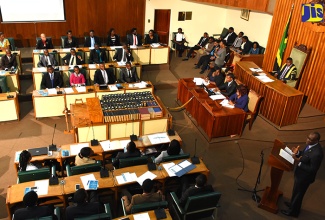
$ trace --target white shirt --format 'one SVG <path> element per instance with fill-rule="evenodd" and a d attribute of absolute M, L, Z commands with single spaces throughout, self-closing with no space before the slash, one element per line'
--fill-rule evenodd
<path fill-rule="evenodd" d="M 230 33 L 223 39 L 227 41 L 228 38 L 233 32 Z"/>
<path fill-rule="evenodd" d="M 46 56 L 46 57 L 48 64 L 48 65 L 52 65 L 49 57 L 50 56 Z"/>
<path fill-rule="evenodd" d="M 95 42 L 94 37 L 90 37 L 91 43 L 91 47 L 94 47 Z"/>
<path fill-rule="evenodd" d="M 181 33 L 177 33 L 176 36 L 176 41 L 183 41 L 184 37 L 185 39 L 184 34 Z"/>
<path fill-rule="evenodd" d="M 243 42 L 241 46 L 242 51 L 244 48 L 244 44 L 245 46 L 246 42 Z"/>
<path fill-rule="evenodd" d="M 71 56 L 69 63 L 69 65 L 76 65 L 76 56 Z M 72 61 L 73 61 L 73 62 L 72 63 Z"/>
<path fill-rule="evenodd" d="M 105 84 L 109 83 L 108 82 L 107 75 L 105 70 L 101 70 L 104 81 Z"/>

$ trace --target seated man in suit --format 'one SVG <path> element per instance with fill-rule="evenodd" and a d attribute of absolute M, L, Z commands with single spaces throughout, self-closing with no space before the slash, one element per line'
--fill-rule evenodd
<path fill-rule="evenodd" d="M 67 32 L 67 38 L 64 39 L 64 48 L 71 48 L 75 47 L 75 48 L 79 47 L 78 39 L 76 37 L 72 36 L 72 31 L 70 30 L 68 31 Z"/>
<path fill-rule="evenodd" d="M 206 194 L 214 191 L 211 185 L 206 185 L 207 181 L 207 177 L 203 174 L 200 174 L 196 177 L 195 182 L 195 186 L 192 186 L 188 188 L 187 189 L 182 195 L 179 201 L 179 204 L 183 207 L 184 207 L 187 201 L 188 197 L 202 194 Z"/>
<path fill-rule="evenodd" d="M 116 60 L 118 62 L 132 62 L 134 59 L 132 55 L 132 53 L 129 48 L 128 48 L 126 44 L 122 44 L 122 48 L 117 48 L 116 51 L 115 56 L 114 54 L 113 60 Z"/>
<path fill-rule="evenodd" d="M 193 47 L 191 47 L 188 53 L 186 58 L 183 59 L 183 61 L 184 61 L 188 60 L 191 55 L 194 51 L 194 50 L 198 50 L 204 47 L 208 42 L 208 40 L 209 36 L 207 32 L 205 32 L 203 36 L 202 36 L 197 44 Z"/>
<path fill-rule="evenodd" d="M 135 205 L 146 203 L 157 202 L 164 200 L 164 197 L 161 191 L 159 190 L 155 193 L 154 191 L 153 193 L 154 186 L 154 182 L 149 179 L 145 179 L 142 184 L 143 194 L 136 194 L 132 196 L 127 190 L 123 190 L 121 193 L 125 195 L 121 198 L 124 200 L 124 205 L 126 212 L 126 213 L 130 214 L 132 206 Z"/>
<path fill-rule="evenodd" d="M 105 49 L 103 49 L 99 48 L 99 44 L 96 43 L 94 49 L 90 51 L 90 55 L 89 62 L 91 64 L 98 64 L 103 62 L 107 62 L 107 58 Z"/>
<path fill-rule="evenodd" d="M 13 219 L 16 220 L 35 219 L 39 219 L 37 218 L 48 216 L 52 216 L 55 220 L 56 218 L 53 212 L 53 211 L 54 210 L 47 206 L 39 206 L 37 205 L 38 197 L 37 193 L 34 191 L 29 191 L 29 192 L 25 194 L 23 198 L 23 202 L 26 207 L 26 208 L 17 209 L 14 213 Z"/>
<path fill-rule="evenodd" d="M 215 39 L 213 37 L 209 37 L 208 42 L 205 46 L 198 50 L 196 57 L 196 62 L 195 64 L 196 66 L 201 57 L 205 55 L 209 55 L 209 54 L 214 47 L 214 43 Z"/>
<path fill-rule="evenodd" d="M 234 41 L 232 45 L 233 48 L 240 48 L 242 43 L 242 38 L 244 34 L 243 32 L 239 32 L 239 33 L 237 37 Z"/>
<path fill-rule="evenodd" d="M 234 81 L 235 77 L 233 73 L 228 73 L 226 76 L 226 82 L 224 83 L 220 86 L 214 90 L 219 92 L 219 91 L 225 96 L 229 97 L 233 94 L 236 93 L 237 83 Z M 223 90 L 225 91 L 222 91 Z"/>
<path fill-rule="evenodd" d="M 41 39 L 38 40 L 36 45 L 36 49 L 53 49 L 54 47 L 52 43 L 52 40 L 51 39 L 47 39 L 45 34 L 43 32 L 40 36 Z"/>
<path fill-rule="evenodd" d="M 87 36 L 85 40 L 84 47 L 94 47 L 96 43 L 97 44 L 100 46 L 101 46 L 101 43 L 99 37 L 95 36 L 94 35 L 94 30 L 90 30 L 90 32 L 89 36 Z"/>
<path fill-rule="evenodd" d="M 74 70 L 70 75 L 70 86 L 86 85 L 86 81 L 85 77 L 80 71 L 80 70 L 79 66 L 74 66 Z"/>
<path fill-rule="evenodd" d="M 13 54 L 11 54 L 11 50 L 10 49 L 6 49 L 6 54 L 2 56 L 1 61 L 1 66 L 0 68 L 3 70 L 8 70 L 12 68 L 12 67 L 16 68 L 17 66 L 16 56 Z"/>
<path fill-rule="evenodd" d="M 131 68 L 131 64 L 130 62 L 126 62 L 126 68 L 122 68 L 121 70 L 120 77 L 120 81 L 123 83 L 129 83 L 136 82 L 140 81 L 140 80 L 137 74 L 135 66 Z"/>
<path fill-rule="evenodd" d="M 240 48 L 239 51 L 242 55 L 249 54 L 249 52 L 252 47 L 252 42 L 250 41 L 249 40 L 247 36 L 243 36 L 242 39 L 242 43 Z"/>
<path fill-rule="evenodd" d="M 84 64 L 84 61 L 81 56 L 76 54 L 76 52 L 74 48 L 71 48 L 70 51 L 70 53 L 66 54 L 62 59 L 64 63 L 64 65 L 71 65 L 75 66 L 76 65 L 80 65 Z"/>
<path fill-rule="evenodd" d="M 97 195 L 96 191 L 90 191 L 89 194 L 89 199 L 87 198 L 88 196 L 87 191 L 84 189 L 78 189 L 74 194 L 73 198 L 75 205 L 66 207 L 66 219 L 69 220 L 73 220 L 78 217 L 83 217 L 91 215 L 99 214 L 104 212 L 104 207 L 98 201 Z"/>
<path fill-rule="evenodd" d="M 231 46 L 234 42 L 237 37 L 237 35 L 234 31 L 234 28 L 233 27 L 229 27 L 228 31 L 229 32 L 224 35 L 220 37 L 220 40 L 225 40 L 226 42 L 226 46 Z"/>
<path fill-rule="evenodd" d="M 51 88 L 62 87 L 63 85 L 63 80 L 61 75 L 60 72 L 54 72 L 54 68 L 52 66 L 48 66 L 47 68 L 47 72 L 43 74 L 42 80 L 41 83 L 41 89 Z"/>
<path fill-rule="evenodd" d="M 117 82 L 116 78 L 114 74 L 113 68 L 109 68 L 105 69 L 105 65 L 104 63 L 100 63 L 99 65 L 99 69 L 96 70 L 94 76 L 94 84 L 100 84 L 98 85 L 105 84 L 115 84 Z"/>
<path fill-rule="evenodd" d="M 130 46 L 141 46 L 142 44 L 142 39 L 141 35 L 137 34 L 137 30 L 136 28 L 132 28 L 131 32 L 132 33 L 127 35 L 127 44 Z"/>
<path fill-rule="evenodd" d="M 41 54 L 40 59 L 37 65 L 39 67 L 47 67 L 48 65 L 57 66 L 58 64 L 58 63 L 55 58 L 54 55 L 49 53 L 48 49 L 44 49 L 44 55 L 42 55 Z"/>
<path fill-rule="evenodd" d="M 141 155 L 140 151 L 136 148 L 136 144 L 132 141 L 131 141 L 127 144 L 126 148 L 126 152 L 119 152 L 115 158 L 113 165 L 115 168 L 119 168 L 119 159 L 124 159 L 132 157 L 140 157 Z"/>
<path fill-rule="evenodd" d="M 187 41 L 186 40 L 184 33 L 183 35 L 182 28 L 178 28 L 178 31 L 173 40 L 173 43 L 175 43 L 175 47 L 177 47 L 175 49 L 179 51 L 179 53 L 178 57 L 182 57 L 182 55 L 185 49 L 185 45 L 183 44 Z"/>
<path fill-rule="evenodd" d="M 293 63 L 293 59 L 290 57 L 289 56 L 286 60 L 286 63 L 273 75 L 284 82 L 286 82 L 288 80 L 296 80 L 297 70 L 294 64 Z"/>

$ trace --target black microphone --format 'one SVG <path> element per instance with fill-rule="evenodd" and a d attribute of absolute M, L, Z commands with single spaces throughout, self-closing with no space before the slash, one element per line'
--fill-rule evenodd
<path fill-rule="evenodd" d="M 133 122 L 132 123 L 132 135 L 130 135 L 130 140 L 133 141 L 137 141 L 138 140 L 137 135 L 134 134 L 134 118 L 132 118 Z"/>
<path fill-rule="evenodd" d="M 91 146 L 98 146 L 99 144 L 98 140 L 96 138 L 95 140 L 95 135 L 93 126 L 93 122 L 91 121 L 92 128 L 93 134 L 93 139 L 91 141 Z"/>
<path fill-rule="evenodd" d="M 195 164 L 200 164 L 200 161 L 198 157 L 196 157 L 196 147 L 197 139 L 195 139 L 195 150 L 194 155 L 191 159 L 192 163 Z"/>
<path fill-rule="evenodd" d="M 57 151 L 57 148 L 55 144 L 53 144 L 53 142 L 56 128 L 56 124 L 55 123 L 54 128 L 52 139 L 52 144 L 50 145 L 49 146 L 49 151 Z"/>

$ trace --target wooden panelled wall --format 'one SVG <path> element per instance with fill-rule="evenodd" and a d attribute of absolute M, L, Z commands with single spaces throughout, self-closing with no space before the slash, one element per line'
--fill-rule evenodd
<path fill-rule="evenodd" d="M 112 27 L 114 27 L 117 34 L 121 35 L 123 41 L 125 38 L 127 32 L 134 27 L 138 28 L 138 33 L 144 34 L 144 25 L 146 0 L 64 0 L 65 6 L 66 22 L 54 22 L 32 23 L 24 23 L 0 24 L 0 31 L 3 31 L 7 37 L 14 37 L 16 42 L 16 47 L 34 47 L 36 43 L 35 37 L 40 35 L 43 31 L 48 36 L 52 37 L 55 45 L 57 46 L 61 45 L 60 37 L 66 34 L 67 30 L 73 30 L 73 35 L 80 38 L 79 42 L 83 44 L 83 38 L 85 35 L 89 35 L 89 30 L 94 29 L 95 31 L 95 35 L 106 38 L 108 30 Z M 43 6 L 39 5 L 34 7 L 39 7 L 40 10 L 51 10 L 50 6 L 45 5 Z"/>
<path fill-rule="evenodd" d="M 298 44 L 305 44 L 307 47 L 312 49 L 309 59 L 303 73 L 298 90 L 304 93 L 307 97 L 307 103 L 325 113 L 325 67 L 324 63 L 325 57 L 325 33 L 317 33 L 311 30 L 307 24 L 301 22 L 301 4 L 306 3 L 306 0 L 277 0 L 274 13 L 266 50 L 263 66 L 264 70 L 271 71 L 273 68 L 274 62 L 277 51 L 290 11 L 292 4 L 294 4 L 293 12 L 289 31 L 287 47 L 284 54 L 284 59 L 290 55 L 291 49 L 297 41 Z"/>
<path fill-rule="evenodd" d="M 235 7 L 243 9 L 248 9 L 252 10 L 257 11 L 267 12 L 268 6 L 270 0 L 189 0 L 191 1 L 202 2 L 200 3 L 214 4 L 228 6 Z"/>

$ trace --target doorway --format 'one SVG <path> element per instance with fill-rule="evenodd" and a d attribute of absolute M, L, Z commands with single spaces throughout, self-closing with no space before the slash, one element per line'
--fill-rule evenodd
<path fill-rule="evenodd" d="M 161 43 L 168 44 L 169 40 L 170 19 L 170 16 L 171 10 L 163 10 L 157 9 L 156 11 L 155 9 L 154 25 L 154 29 L 158 35 Z"/>

